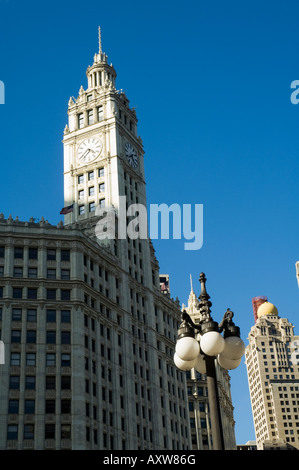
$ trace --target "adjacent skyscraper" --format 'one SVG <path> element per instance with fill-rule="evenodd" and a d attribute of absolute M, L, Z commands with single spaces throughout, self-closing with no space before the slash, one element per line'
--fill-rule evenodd
<path fill-rule="evenodd" d="M 95 54 L 93 65 L 87 69 L 87 89 L 81 87 L 77 99 L 70 98 L 68 111 L 69 119 L 64 132 L 64 162 L 65 224 L 51 225 L 43 219 L 24 222 L 0 214 L 0 328 L 5 347 L 5 364 L 0 366 L 0 449 L 191 449 L 185 374 L 177 370 L 173 362 L 174 347 L 181 309 L 160 286 L 159 267 L 151 241 L 147 238 L 135 238 L 129 235 L 119 223 L 121 216 L 128 225 L 134 213 L 126 212 L 134 204 L 146 205 L 145 182 L 142 142 L 137 132 L 137 116 L 124 92 L 115 89 L 116 72 L 103 52 L 99 30 L 99 51 Z M 105 214 L 96 209 L 110 209 L 115 216 L 115 236 L 103 239 Z"/>
<path fill-rule="evenodd" d="M 249 334 L 249 343 L 246 349 L 246 362 L 257 446 L 259 450 L 275 448 L 288 449 L 299 449 L 299 336 L 294 335 L 294 326 L 285 318 L 280 318 L 276 307 L 264 298 L 254 298 L 253 305 L 259 305 L 255 313 L 255 323 Z"/>

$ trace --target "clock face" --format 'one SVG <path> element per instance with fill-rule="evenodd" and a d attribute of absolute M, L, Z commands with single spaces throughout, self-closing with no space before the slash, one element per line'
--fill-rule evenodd
<path fill-rule="evenodd" d="M 127 158 L 128 162 L 132 168 L 136 168 L 138 164 L 138 160 L 137 153 L 133 146 L 129 143 L 126 143 L 125 146 L 125 151 Z"/>
<path fill-rule="evenodd" d="M 102 148 L 102 143 L 99 139 L 90 137 L 92 138 L 85 139 L 80 145 L 78 149 L 77 155 L 77 159 L 82 163 L 88 163 L 96 159 L 100 155 Z"/>

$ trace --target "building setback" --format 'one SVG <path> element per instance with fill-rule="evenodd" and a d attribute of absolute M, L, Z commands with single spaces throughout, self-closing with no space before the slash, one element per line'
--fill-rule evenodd
<path fill-rule="evenodd" d="M 256 321 L 249 334 L 249 342 L 245 354 L 256 439 L 257 450 L 279 449 L 299 449 L 299 337 L 294 335 L 294 326 L 285 318 L 280 318 L 276 307 L 264 298 L 256 298 L 260 305 L 255 315 Z"/>
<path fill-rule="evenodd" d="M 174 347 L 180 316 L 180 305 L 160 290 L 159 267 L 151 241 L 147 238 L 121 237 L 116 228 L 116 237 L 102 240 L 95 231 L 102 216 L 96 209 L 114 209 L 117 221 L 121 214 L 120 195 L 126 198 L 126 209 L 133 203 L 146 204 L 145 182 L 142 141 L 137 133 L 137 117 L 124 92 L 115 89 L 116 72 L 103 52 L 99 36 L 99 51 L 94 57 L 94 64 L 87 69 L 88 85 L 86 91 L 81 86 L 78 98 L 69 100 L 69 119 L 64 132 L 64 162 L 65 224 L 52 225 L 43 219 L 24 222 L 0 215 L 0 328 L 5 347 L 5 364 L 0 366 L 0 449 L 191 449 L 191 443 L 185 373 L 177 370 L 173 362 Z"/>

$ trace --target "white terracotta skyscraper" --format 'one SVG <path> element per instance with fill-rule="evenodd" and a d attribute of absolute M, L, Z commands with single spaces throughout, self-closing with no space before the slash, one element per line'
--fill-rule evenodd
<path fill-rule="evenodd" d="M 263 298 L 258 298 L 259 304 L 255 317 L 256 321 L 249 334 L 249 343 L 246 349 L 246 362 L 257 446 L 258 450 L 276 448 L 287 449 L 299 449 L 299 336 L 294 335 L 294 326 L 285 318 L 279 318 L 277 307 Z M 252 303 L 255 304 L 255 298 Z"/>

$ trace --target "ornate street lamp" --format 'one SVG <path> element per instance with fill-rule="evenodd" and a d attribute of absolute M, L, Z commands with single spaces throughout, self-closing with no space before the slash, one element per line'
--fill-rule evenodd
<path fill-rule="evenodd" d="M 222 320 L 219 324 L 213 320 L 210 314 L 212 304 L 206 290 L 206 276 L 201 272 L 199 280 L 201 284 L 201 293 L 199 297 L 199 306 L 200 318 L 199 322 L 195 324 L 185 310 L 181 313 L 181 323 L 178 331 L 178 335 L 174 357 L 174 363 L 181 370 L 190 370 L 194 368 L 199 372 L 206 373 L 207 377 L 208 397 L 209 401 L 213 438 L 213 448 L 216 450 L 224 450 L 224 442 L 217 383 L 215 363 L 216 358 L 221 367 L 230 370 L 237 368 L 241 362 L 242 357 L 245 351 L 245 345 L 243 341 L 240 337 L 240 328 L 236 326 L 232 320 L 234 313 L 229 309 L 227 309 Z"/>

